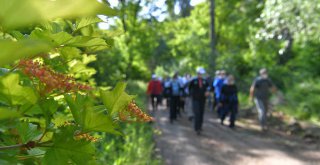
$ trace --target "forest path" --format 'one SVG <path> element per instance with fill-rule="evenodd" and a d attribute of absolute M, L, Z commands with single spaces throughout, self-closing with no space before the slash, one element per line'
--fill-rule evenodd
<path fill-rule="evenodd" d="M 162 106 L 159 110 L 153 113 L 156 119 L 154 126 L 158 133 L 155 135 L 156 145 L 165 164 L 170 165 L 242 165 L 258 165 L 262 164 L 283 165 L 291 165 L 320 164 L 320 152 L 319 145 L 315 144 L 308 144 L 300 139 L 280 134 L 272 130 L 265 132 L 258 131 L 258 126 L 253 124 L 250 126 L 238 122 L 236 129 L 231 129 L 226 126 L 220 125 L 219 120 L 215 117 L 214 112 L 206 111 L 202 134 L 199 136 L 195 133 L 192 126 L 192 122 L 188 121 L 186 114 L 182 112 L 182 117 L 171 125 L 168 119 L 168 110 Z"/>

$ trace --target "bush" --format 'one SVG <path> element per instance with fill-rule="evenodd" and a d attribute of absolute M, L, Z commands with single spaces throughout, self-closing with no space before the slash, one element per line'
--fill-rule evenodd
<path fill-rule="evenodd" d="M 134 123 L 130 123 L 121 125 L 123 132 L 124 136 L 119 136 L 107 134 L 103 135 L 104 137 L 103 143 L 98 147 L 101 152 L 99 163 L 104 164 L 112 164 L 116 165 L 129 164 L 136 165 L 145 164 L 152 165 L 161 164 L 161 160 L 156 159 L 154 153 L 153 130 L 152 126 L 147 124 Z M 135 98 L 137 104 L 141 107 L 146 107 L 146 96 L 145 91 L 146 87 L 146 83 L 139 81 L 131 81 L 131 79 L 127 87 L 127 91 L 134 92 L 139 96 Z"/>
<path fill-rule="evenodd" d="M 292 109 L 288 112 L 293 115 L 300 119 L 311 120 L 311 119 L 320 121 L 320 99 L 319 95 L 320 91 L 320 80 L 307 80 L 303 82 L 295 84 L 286 94 L 286 98 L 288 99 L 288 106 Z"/>

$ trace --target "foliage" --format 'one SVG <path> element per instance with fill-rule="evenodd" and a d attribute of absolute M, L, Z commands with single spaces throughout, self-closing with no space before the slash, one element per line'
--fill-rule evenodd
<path fill-rule="evenodd" d="M 137 123 L 130 123 L 126 124 L 120 124 L 121 130 L 123 130 L 124 136 L 119 136 L 107 134 L 98 135 L 103 139 L 101 143 L 97 143 L 99 152 L 98 159 L 98 163 L 105 164 L 115 164 L 113 165 L 122 164 L 161 164 L 161 161 L 156 158 L 154 154 L 153 129 L 152 125 L 141 124 Z M 136 101 L 138 105 L 142 107 L 146 107 L 146 101 L 145 94 L 146 84 L 141 81 L 130 81 L 127 87 L 128 92 L 137 94 Z"/>
<path fill-rule="evenodd" d="M 289 101 L 288 105 L 289 109 L 289 113 L 301 119 L 310 119 L 315 121 L 319 121 L 320 120 L 319 113 L 319 105 L 320 107 L 319 97 L 317 97 L 320 90 L 319 80 L 307 80 L 299 84 L 295 84 L 292 89 L 287 92 L 287 97 Z"/>
<path fill-rule="evenodd" d="M 319 15 L 319 0 L 302 1 L 298 0 L 289 1 L 281 0 L 256 1 L 250 0 L 243 1 L 231 0 L 226 1 L 220 0 L 215 0 L 216 47 L 217 51 L 216 69 L 224 69 L 235 76 L 240 91 L 247 94 L 250 86 L 260 68 L 268 68 L 270 76 L 278 88 L 285 92 L 288 100 L 292 99 L 290 90 L 307 80 L 319 79 L 320 71 L 317 62 L 319 58 L 319 20 L 315 20 Z M 174 13 L 174 4 L 181 1 L 166 1 L 167 10 L 161 10 L 166 17 L 162 22 L 152 12 L 160 11 L 155 7 L 149 9 L 151 14 L 147 15 L 143 13 L 148 6 L 154 6 L 155 1 L 148 1 L 144 3 L 140 1 L 125 1 L 126 3 L 118 6 L 123 15 L 133 15 L 128 19 L 119 18 L 111 29 L 111 34 L 124 33 L 115 37 L 116 42 L 114 49 L 103 52 L 98 55 L 99 60 L 92 65 L 97 68 L 98 72 L 94 77 L 110 84 L 115 80 L 127 79 L 132 80 L 149 80 L 151 73 L 157 72 L 164 77 L 178 71 L 180 74 L 189 73 L 195 74 L 195 68 L 199 66 L 205 67 L 212 77 L 215 70 L 209 67 L 210 52 L 209 37 L 209 23 L 210 19 L 209 8 L 210 2 L 206 1 L 193 7 L 189 16 L 177 17 L 177 15 L 182 15 L 184 11 L 180 13 Z M 99 67 L 103 63 L 108 64 L 108 68 Z M 118 67 L 113 66 L 114 62 L 118 64 Z M 126 7 L 129 10 L 123 11 Z"/>
<path fill-rule="evenodd" d="M 123 126 L 123 132 L 127 135 L 123 137 L 111 135 L 105 136 L 104 141 L 99 147 L 100 151 L 98 156 L 99 158 L 98 162 L 101 162 L 101 164 L 111 164 L 115 165 L 128 164 L 132 164 L 136 165 L 143 164 L 149 164 L 154 165 L 161 164 L 161 161 L 155 158 L 155 155 L 153 155 L 154 144 L 152 136 L 153 132 L 153 129 L 151 125 L 133 124 L 127 124 Z"/>
<path fill-rule="evenodd" d="M 86 66 L 97 58 L 92 54 L 109 48 L 108 40 L 99 31 L 95 24 L 102 21 L 95 15 L 100 14 L 112 16 L 117 12 L 106 4 L 95 1 L 81 0 L 76 3 L 72 1 L 37 1 L 33 0 L 21 1 L 10 1 L 0 0 L 0 31 L 2 35 L 0 39 L 0 67 L 6 67 L 1 69 L 0 88 L 0 164 L 95 164 L 97 159 L 94 145 L 99 139 L 96 132 L 102 132 L 120 135 L 125 134 L 120 126 L 120 114 L 126 118 L 130 117 L 132 122 L 141 121 L 147 122 L 153 120 L 132 103 L 133 97 L 125 93 L 126 84 L 120 83 L 111 91 L 106 91 L 95 86 L 95 82 L 91 77 L 96 70 Z"/>

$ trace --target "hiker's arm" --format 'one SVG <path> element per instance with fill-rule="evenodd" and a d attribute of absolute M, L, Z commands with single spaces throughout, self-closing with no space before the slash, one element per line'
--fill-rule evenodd
<path fill-rule="evenodd" d="M 248 101 L 252 101 L 253 99 L 254 91 L 255 89 L 254 84 L 250 87 L 249 98 L 250 100 Z"/>
<path fill-rule="evenodd" d="M 277 91 L 277 89 L 273 82 L 269 79 L 269 82 L 271 90 L 272 93 L 276 93 Z"/>
<path fill-rule="evenodd" d="M 276 93 L 277 92 L 277 88 L 273 85 L 271 88 L 272 93 Z"/>

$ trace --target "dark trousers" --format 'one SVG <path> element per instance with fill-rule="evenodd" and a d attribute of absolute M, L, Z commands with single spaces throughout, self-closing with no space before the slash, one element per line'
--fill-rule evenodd
<path fill-rule="evenodd" d="M 222 108 L 221 109 L 221 115 L 220 117 L 222 124 L 224 120 L 227 115 L 230 114 L 230 126 L 233 127 L 235 126 L 236 114 L 237 116 L 238 109 L 238 105 L 235 103 L 231 103 L 227 104 L 223 104 Z"/>
<path fill-rule="evenodd" d="M 213 110 L 215 110 L 216 106 L 217 108 L 218 103 L 218 99 L 214 96 Z"/>
<path fill-rule="evenodd" d="M 194 99 L 192 100 L 192 104 L 194 115 L 194 127 L 195 131 L 200 131 L 202 128 L 203 119 L 205 103 L 205 99 Z"/>
<path fill-rule="evenodd" d="M 170 116 L 170 121 L 175 120 L 177 117 L 177 113 L 180 101 L 180 97 L 178 96 L 171 96 L 170 101 L 170 114 L 169 118 Z"/>
<path fill-rule="evenodd" d="M 181 111 L 185 112 L 184 111 L 184 98 L 180 96 L 179 98 L 177 110 L 177 116 L 181 117 Z"/>
<path fill-rule="evenodd" d="M 221 118 L 224 112 L 222 111 L 224 111 L 224 107 L 222 106 L 217 106 L 217 114 L 219 118 Z"/>
<path fill-rule="evenodd" d="M 157 110 L 159 103 L 160 105 L 161 100 L 160 96 L 161 97 L 160 95 L 151 94 L 151 102 L 153 110 Z M 156 103 L 155 101 L 156 98 Z"/>

